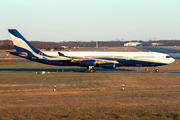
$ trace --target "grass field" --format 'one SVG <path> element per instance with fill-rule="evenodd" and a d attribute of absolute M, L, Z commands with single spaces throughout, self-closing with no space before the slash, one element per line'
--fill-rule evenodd
<path fill-rule="evenodd" d="M 0 77 L 0 119 L 115 119 L 119 118 L 124 119 L 180 119 L 180 80 L 180 73 L 121 73 L 123 74 L 115 73 L 96 73 L 92 74 L 84 73 L 56 73 L 41 75 L 43 74 L 27 73 L 10 73 L 2 74 L 1 72 Z M 56 85 L 57 92 L 53 92 L 53 86 Z M 125 91 L 122 90 L 122 84 L 125 84 Z"/>
<path fill-rule="evenodd" d="M 53 66 L 32 62 L 25 61 L 23 62 L 0 62 L 0 120 L 19 119 L 44 119 L 42 120 L 51 119 L 81 119 L 79 120 L 88 119 L 131 119 L 163 119 L 176 120 L 180 119 L 180 73 L 115 73 L 102 69 L 97 69 L 97 73 L 84 73 L 82 72 L 76 73 L 76 69 L 83 72 L 85 68 L 77 67 L 71 67 Z M 180 60 L 177 59 L 175 62 L 169 65 L 160 67 L 160 70 L 180 70 Z M 143 71 L 146 69 L 154 71 L 155 68 L 133 67 L 123 67 L 118 69 L 118 71 L 128 70 Z M 49 74 L 36 74 L 36 72 L 40 73 L 40 71 L 52 72 Z M 60 72 L 62 69 L 70 71 L 68 72 Z M 56 86 L 56 92 L 53 91 L 55 84 Z M 123 92 L 123 83 L 125 85 L 125 89 Z"/>
<path fill-rule="evenodd" d="M 180 119 L 180 107 L 179 109 L 180 101 L 179 103 L 180 95 L 180 90 L 165 90 L 163 91 L 104 91 L 93 91 L 89 92 L 89 91 L 85 92 L 79 91 L 80 92 L 75 91 L 69 92 L 45 92 L 9 93 L 0 93 L 0 97 L 1 97 L 0 101 L 1 105 L 0 110 L 0 119 L 60 119 L 118 119 Z"/>

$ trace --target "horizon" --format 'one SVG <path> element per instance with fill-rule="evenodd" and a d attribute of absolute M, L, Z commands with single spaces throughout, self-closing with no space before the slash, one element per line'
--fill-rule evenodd
<path fill-rule="evenodd" d="M 28 42 L 50 42 L 54 43 L 52 42 L 56 43 L 63 42 L 68 42 L 66 43 L 71 42 L 145 42 L 158 41 L 180 41 L 180 40 L 131 40 L 125 41 L 119 40 L 115 40 L 101 41 L 50 41 L 36 40 L 28 40 Z M 13 41 L 10 39 L 3 39 L 5 40 L 0 40 L 1 41 Z"/>

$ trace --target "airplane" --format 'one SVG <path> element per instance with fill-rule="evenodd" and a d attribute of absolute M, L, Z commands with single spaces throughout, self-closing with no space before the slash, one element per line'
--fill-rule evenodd
<path fill-rule="evenodd" d="M 107 69 L 114 69 L 117 67 L 125 67 L 129 66 L 144 67 L 151 67 L 158 66 L 167 65 L 174 62 L 175 61 L 172 57 L 167 54 L 154 52 L 102 52 L 72 51 L 41 51 L 33 47 L 16 29 L 8 29 L 11 38 L 15 47 L 16 51 L 11 52 L 9 53 L 32 61 L 51 65 L 64 66 L 77 66 L 86 67 L 85 73 L 86 72 L 90 72 L 91 73 L 95 72 L 94 66 L 95 67 L 99 67 Z M 159 68 L 154 71 L 159 72 Z"/>

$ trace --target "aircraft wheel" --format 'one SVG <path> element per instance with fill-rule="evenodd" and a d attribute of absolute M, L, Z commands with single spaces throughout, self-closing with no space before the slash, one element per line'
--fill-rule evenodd
<path fill-rule="evenodd" d="M 159 69 L 156 69 L 155 72 L 158 73 L 159 71 Z"/>
<path fill-rule="evenodd" d="M 89 69 L 86 69 L 85 71 L 86 73 L 90 72 Z"/>
<path fill-rule="evenodd" d="M 92 73 L 96 71 L 93 69 L 90 70 L 91 74 Z"/>

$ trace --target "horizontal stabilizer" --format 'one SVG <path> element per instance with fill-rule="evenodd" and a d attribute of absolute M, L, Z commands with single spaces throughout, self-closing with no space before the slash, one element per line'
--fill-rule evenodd
<path fill-rule="evenodd" d="M 10 52 L 10 54 L 17 55 L 15 56 L 27 57 L 27 53 L 25 52 L 18 52 L 12 51 L 14 52 Z"/>

